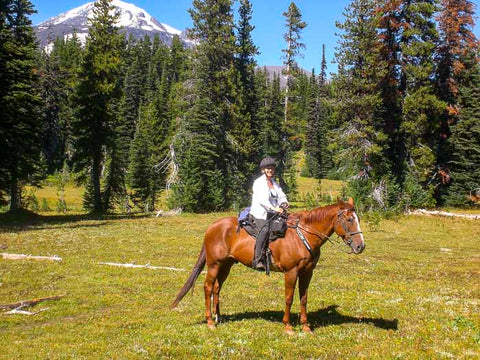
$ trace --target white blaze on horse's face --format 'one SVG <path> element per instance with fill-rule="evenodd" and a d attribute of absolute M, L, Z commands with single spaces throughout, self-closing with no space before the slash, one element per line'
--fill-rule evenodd
<path fill-rule="evenodd" d="M 360 254 L 365 248 L 365 244 L 358 217 L 353 209 L 343 209 L 338 213 L 337 220 L 339 225 L 343 232 L 342 237 L 344 241 L 347 245 L 351 247 L 352 251 L 356 254 Z"/>
<path fill-rule="evenodd" d="M 360 233 L 356 235 L 359 236 L 361 240 L 361 242 L 360 246 L 361 250 L 360 253 L 365 247 L 365 243 L 362 230 L 361 231 L 360 223 L 359 219 L 356 213 L 357 212 L 352 212 L 352 214 L 354 218 L 354 222 L 358 232 Z"/>

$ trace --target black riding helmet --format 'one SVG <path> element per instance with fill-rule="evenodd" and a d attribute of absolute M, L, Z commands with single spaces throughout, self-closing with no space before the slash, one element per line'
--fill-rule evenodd
<path fill-rule="evenodd" d="M 264 167 L 271 166 L 273 165 L 274 167 L 276 166 L 275 159 L 271 158 L 273 157 L 266 156 L 268 157 L 263 158 L 260 163 L 260 168 L 263 169 Z"/>

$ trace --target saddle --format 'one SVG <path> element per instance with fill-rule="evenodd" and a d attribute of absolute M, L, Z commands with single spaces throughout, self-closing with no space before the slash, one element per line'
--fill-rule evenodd
<path fill-rule="evenodd" d="M 275 214 L 270 220 L 270 226 L 269 243 L 279 238 L 284 237 L 287 229 L 287 223 L 286 221 L 288 216 L 280 214 Z M 249 214 L 245 217 L 239 216 L 237 232 L 239 232 L 242 227 L 248 234 L 256 239 L 259 232 L 259 230 L 254 217 Z"/>

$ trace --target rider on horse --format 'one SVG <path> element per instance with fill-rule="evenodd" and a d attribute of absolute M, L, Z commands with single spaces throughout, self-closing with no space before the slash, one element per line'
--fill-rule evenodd
<path fill-rule="evenodd" d="M 256 179 L 253 185 L 252 203 L 251 205 L 250 214 L 254 219 L 255 224 L 259 232 L 256 240 L 255 251 L 252 268 L 259 270 L 266 270 L 264 256 L 266 244 L 270 234 L 270 223 L 269 219 L 276 213 L 283 213 L 284 209 L 288 208 L 288 202 L 285 194 L 273 178 L 275 171 L 275 160 L 271 157 L 265 157 L 260 163 L 260 168 L 263 175 Z"/>

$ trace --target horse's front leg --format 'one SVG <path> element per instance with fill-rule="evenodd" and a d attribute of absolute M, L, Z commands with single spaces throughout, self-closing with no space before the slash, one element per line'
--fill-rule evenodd
<path fill-rule="evenodd" d="M 294 294 L 297 278 L 297 272 L 295 268 L 285 273 L 285 298 L 286 306 L 284 315 L 283 320 L 284 325 L 285 323 L 285 332 L 288 334 L 293 334 L 293 330 L 292 326 L 290 322 L 290 315 L 291 307 L 293 302 Z"/>
<path fill-rule="evenodd" d="M 307 297 L 309 284 L 313 274 L 313 269 L 299 276 L 299 284 L 300 306 L 300 322 L 302 326 L 302 331 L 310 333 L 311 331 L 308 323 L 307 314 Z"/>

